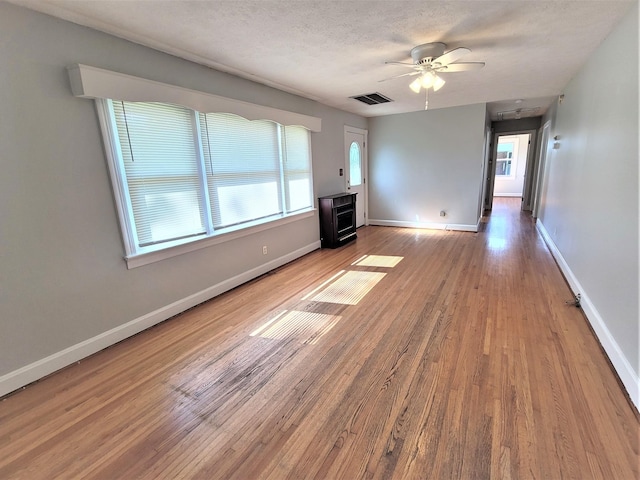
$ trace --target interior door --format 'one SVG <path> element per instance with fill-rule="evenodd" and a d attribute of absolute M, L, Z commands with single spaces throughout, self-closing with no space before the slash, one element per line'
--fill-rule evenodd
<path fill-rule="evenodd" d="M 530 212 L 532 211 L 533 197 L 533 191 L 534 173 L 537 161 L 535 154 L 536 133 L 535 129 L 529 133 L 527 148 L 526 163 L 525 168 L 526 166 L 523 188 L 522 205 L 521 210 Z"/>
<path fill-rule="evenodd" d="M 537 174 L 534 183 L 533 202 L 532 215 L 534 218 L 538 218 L 540 208 L 540 204 L 544 186 L 546 171 L 547 173 L 547 163 L 548 149 L 550 130 L 550 121 L 548 121 L 543 125 L 542 136 L 539 151 L 539 158 L 537 166 Z"/>
<path fill-rule="evenodd" d="M 356 193 L 356 228 L 366 224 L 367 189 L 366 184 L 367 166 L 366 141 L 367 131 L 352 127 L 345 127 L 345 161 L 346 183 L 346 189 L 348 193 Z"/>
<path fill-rule="evenodd" d="M 484 204 L 483 206 L 484 210 L 491 210 L 493 201 L 496 167 L 497 146 L 498 140 L 498 134 L 493 133 L 490 148 L 490 154 L 488 158 L 488 164 L 485 170 L 486 180 Z"/>
<path fill-rule="evenodd" d="M 485 138 L 484 149 L 483 148 L 484 155 L 482 171 L 482 179 L 481 194 L 479 202 L 480 206 L 479 217 L 483 216 L 486 209 L 486 197 L 488 186 L 489 180 L 487 176 L 487 172 L 491 170 L 491 144 L 492 132 L 490 128 L 486 128 L 485 134 Z"/>

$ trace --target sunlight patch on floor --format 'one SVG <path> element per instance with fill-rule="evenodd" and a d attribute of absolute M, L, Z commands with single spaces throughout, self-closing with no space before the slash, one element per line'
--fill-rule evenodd
<path fill-rule="evenodd" d="M 351 265 L 357 266 L 380 267 L 384 267 L 393 268 L 405 257 L 399 256 L 374 255 L 365 255 Z"/>
<path fill-rule="evenodd" d="M 312 300 L 322 302 L 355 305 L 387 274 L 385 273 L 358 271 L 348 271 L 343 275 L 332 283 L 324 290 L 317 294 Z"/>
<path fill-rule="evenodd" d="M 328 284 L 341 275 L 345 272 L 345 270 L 341 270 L 330 278 L 314 289 L 313 290 L 302 297 L 302 300 L 305 300 L 323 288 Z"/>
<path fill-rule="evenodd" d="M 502 238 L 494 237 L 489 237 L 487 241 L 488 249 L 500 251 L 507 249 L 507 243 L 506 239 Z"/>
<path fill-rule="evenodd" d="M 313 345 L 323 336 L 333 328 L 342 317 L 340 316 L 300 311 L 283 311 L 277 316 L 250 334 L 250 336 L 258 336 L 262 338 L 277 340 L 281 340 L 291 338 L 298 338 L 302 343 Z"/>

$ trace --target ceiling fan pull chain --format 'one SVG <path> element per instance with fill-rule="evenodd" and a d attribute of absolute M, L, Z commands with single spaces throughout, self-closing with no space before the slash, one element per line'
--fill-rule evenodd
<path fill-rule="evenodd" d="M 429 88 L 425 89 L 425 110 L 429 109 L 428 108 L 428 105 L 429 89 L 427 89 Z"/>

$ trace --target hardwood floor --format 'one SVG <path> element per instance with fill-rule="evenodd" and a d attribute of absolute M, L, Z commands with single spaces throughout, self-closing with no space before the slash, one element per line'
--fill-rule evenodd
<path fill-rule="evenodd" d="M 496 199 L 493 212 L 479 234 L 375 227 L 360 228 L 357 241 L 337 250 L 320 250 L 125 341 L 3 399 L 0 403 L 0 478 L 51 479 L 55 478 L 350 479 L 368 478 L 497 479 L 638 479 L 640 424 L 580 310 L 564 303 L 573 297 L 529 216 L 519 213 L 517 199 Z"/>

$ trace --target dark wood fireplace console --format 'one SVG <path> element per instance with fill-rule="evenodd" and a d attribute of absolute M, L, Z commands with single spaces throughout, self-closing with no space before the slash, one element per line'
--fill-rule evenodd
<path fill-rule="evenodd" d="M 356 229 L 356 194 L 348 193 L 341 193 L 334 195 L 319 197 L 319 212 L 321 244 L 322 248 L 336 248 L 348 242 L 357 238 Z"/>

